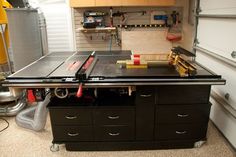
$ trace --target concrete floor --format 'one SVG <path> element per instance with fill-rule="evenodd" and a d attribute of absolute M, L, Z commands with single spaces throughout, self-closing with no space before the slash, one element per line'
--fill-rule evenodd
<path fill-rule="evenodd" d="M 10 124 L 8 129 L 0 133 L 0 157 L 12 157 L 10 156 L 19 157 L 49 157 L 53 156 L 62 157 L 60 156 L 72 157 L 76 156 L 77 157 L 236 157 L 235 153 L 226 141 L 217 130 L 211 122 L 209 124 L 208 135 L 208 139 L 207 143 L 200 148 L 188 149 L 155 150 L 135 151 L 98 151 L 87 152 L 83 151 L 77 152 L 70 152 L 66 151 L 64 145 L 60 146 L 60 152 L 51 152 L 50 149 L 52 138 L 50 123 L 49 117 L 46 125 L 45 130 L 41 132 L 36 132 L 32 131 L 19 127 L 16 125 L 14 117 L 6 117 Z M 6 125 L 4 121 L 0 120 L 0 131 Z"/>

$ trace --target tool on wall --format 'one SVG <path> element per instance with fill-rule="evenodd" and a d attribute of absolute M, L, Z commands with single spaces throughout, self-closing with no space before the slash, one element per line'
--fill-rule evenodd
<path fill-rule="evenodd" d="M 177 11 L 173 11 L 171 15 L 172 19 L 172 25 L 169 29 L 167 33 L 166 39 L 172 42 L 177 42 L 181 40 L 182 38 L 182 31 L 181 31 L 179 23 L 180 23 L 179 17 L 179 13 Z"/>
<path fill-rule="evenodd" d="M 113 9 L 114 8 L 110 7 L 110 27 L 113 27 Z"/>
<path fill-rule="evenodd" d="M 118 12 L 113 13 L 113 17 L 121 17 L 121 25 L 125 25 L 128 18 L 128 14 L 135 13 L 141 13 L 141 15 L 145 15 L 146 13 L 146 11 L 136 11 L 124 12 L 116 11 Z"/>
<path fill-rule="evenodd" d="M 166 12 L 164 11 L 151 11 L 151 24 L 163 25 L 167 26 L 168 25 L 167 21 L 168 23 L 168 17 Z"/>
<path fill-rule="evenodd" d="M 92 11 L 86 11 L 84 12 L 83 27 L 86 28 L 92 28 L 101 27 L 105 27 L 105 19 L 104 17 L 108 14 L 104 12 L 100 12 L 96 11 L 98 12 Z"/>

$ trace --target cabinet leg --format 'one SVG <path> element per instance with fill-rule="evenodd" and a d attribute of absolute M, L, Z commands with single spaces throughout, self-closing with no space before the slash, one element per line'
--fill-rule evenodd
<path fill-rule="evenodd" d="M 50 149 L 52 152 L 56 152 L 59 151 L 59 144 L 54 144 L 56 143 L 52 144 L 50 147 Z"/>
<path fill-rule="evenodd" d="M 206 141 L 199 141 L 194 143 L 194 148 L 200 148 L 202 145 L 206 143 Z"/>

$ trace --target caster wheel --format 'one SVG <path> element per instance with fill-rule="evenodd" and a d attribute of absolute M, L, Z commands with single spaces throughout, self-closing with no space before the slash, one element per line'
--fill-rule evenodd
<path fill-rule="evenodd" d="M 206 143 L 206 141 L 199 141 L 194 143 L 194 148 L 200 148 L 202 145 Z"/>
<path fill-rule="evenodd" d="M 56 152 L 59 151 L 59 145 L 58 144 L 55 144 L 51 145 L 50 149 L 52 152 Z"/>

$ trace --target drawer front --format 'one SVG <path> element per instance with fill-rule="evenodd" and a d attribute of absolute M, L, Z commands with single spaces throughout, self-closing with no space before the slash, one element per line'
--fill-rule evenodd
<path fill-rule="evenodd" d="M 98 141 L 130 141 L 134 140 L 135 134 L 134 130 L 134 126 L 96 126 L 94 130 L 95 140 Z"/>
<path fill-rule="evenodd" d="M 159 86 L 157 87 L 158 103 L 156 104 L 205 104 L 209 102 L 210 86 L 206 85 L 192 85 L 190 86 L 186 85 L 182 86 L 178 85 L 180 86 Z"/>
<path fill-rule="evenodd" d="M 135 121 L 135 114 L 134 109 L 101 109 L 97 109 L 93 111 L 94 123 L 96 125 L 134 125 Z"/>
<path fill-rule="evenodd" d="M 87 109 L 71 108 L 70 109 L 66 108 L 62 109 L 63 108 L 58 109 L 52 108 L 54 109 L 50 109 L 50 116 L 52 125 L 91 125 L 92 123 L 92 113 L 91 109 Z"/>
<path fill-rule="evenodd" d="M 155 134 L 156 140 L 169 140 L 186 139 L 202 139 L 206 137 L 207 127 L 207 122 L 206 124 L 198 125 L 187 125 L 183 124 L 173 125 L 157 125 L 156 128 Z"/>
<path fill-rule="evenodd" d="M 53 133 L 54 141 L 62 142 L 67 141 L 92 141 L 93 139 L 92 127 L 88 126 L 80 126 L 82 127 L 74 126 L 53 126 L 52 129 L 53 129 Z"/>
<path fill-rule="evenodd" d="M 154 104 L 155 102 L 155 88 L 151 86 L 138 86 L 136 92 L 136 104 Z"/>
<path fill-rule="evenodd" d="M 154 140 L 154 135 L 155 107 L 155 100 L 156 98 L 155 87 L 151 86 L 137 86 L 136 93 L 136 136 L 136 140 L 143 141 L 147 141 Z"/>
<path fill-rule="evenodd" d="M 195 123 L 208 122 L 209 118 L 210 111 L 211 105 L 209 104 L 204 104 L 202 105 L 159 105 L 156 110 L 156 122 L 159 123 Z"/>

